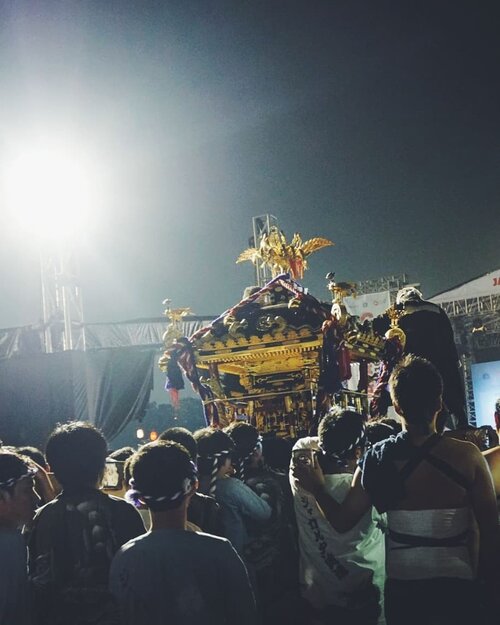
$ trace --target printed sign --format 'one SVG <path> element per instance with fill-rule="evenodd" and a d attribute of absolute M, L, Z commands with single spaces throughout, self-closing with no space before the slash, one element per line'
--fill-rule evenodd
<path fill-rule="evenodd" d="M 359 316 L 361 323 L 367 319 L 371 319 L 385 312 L 390 305 L 390 296 L 389 291 L 385 291 L 381 292 L 359 295 L 355 297 L 345 297 L 344 302 L 348 311 L 352 315 Z"/>

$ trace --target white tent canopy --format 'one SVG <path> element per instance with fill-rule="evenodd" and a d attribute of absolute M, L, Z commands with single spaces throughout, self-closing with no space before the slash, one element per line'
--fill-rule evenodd
<path fill-rule="evenodd" d="M 465 300 L 479 297 L 500 295 L 500 268 L 498 270 L 485 274 L 472 280 L 457 286 L 450 290 L 439 293 L 429 300 L 437 304 L 459 300 Z"/>

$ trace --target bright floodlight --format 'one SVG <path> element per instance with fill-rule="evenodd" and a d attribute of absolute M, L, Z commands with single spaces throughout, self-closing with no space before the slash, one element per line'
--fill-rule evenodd
<path fill-rule="evenodd" d="M 79 231 L 84 227 L 89 215 L 91 199 L 88 173 L 80 159 L 75 159 L 74 153 L 64 149 L 52 147 L 42 147 L 18 154 L 4 170 L 3 183 L 4 199 L 11 216 L 19 226 L 33 234 L 38 234 L 41 238 L 63 239 Z"/>

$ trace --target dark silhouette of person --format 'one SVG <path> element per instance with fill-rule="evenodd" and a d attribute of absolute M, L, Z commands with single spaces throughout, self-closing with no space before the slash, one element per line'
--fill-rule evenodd
<path fill-rule="evenodd" d="M 406 342 L 404 348 L 404 354 L 414 354 L 432 362 L 442 376 L 444 385 L 443 398 L 445 408 L 439 418 L 438 429 L 442 429 L 450 413 L 454 416 L 454 427 L 459 428 L 469 427 L 465 409 L 465 395 L 458 354 L 455 343 L 452 325 L 445 311 L 439 306 L 423 299 L 420 291 L 414 287 L 405 287 L 398 292 L 395 304 L 382 315 L 375 318 L 372 323 L 374 332 L 383 336 L 391 325 L 391 315 L 396 314 L 398 327 L 402 329 L 406 336 Z"/>

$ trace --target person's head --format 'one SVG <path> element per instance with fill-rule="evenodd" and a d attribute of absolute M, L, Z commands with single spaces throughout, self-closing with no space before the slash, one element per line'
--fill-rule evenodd
<path fill-rule="evenodd" d="M 19 528 L 32 520 L 39 498 L 34 489 L 34 475 L 37 470 L 30 465 L 28 460 L 15 453 L 0 451 L 0 527 L 11 529 Z"/>
<path fill-rule="evenodd" d="M 159 440 L 176 442 L 182 445 L 189 453 L 192 461 L 196 463 L 197 457 L 197 443 L 192 433 L 184 427 L 171 427 L 159 435 Z"/>
<path fill-rule="evenodd" d="M 185 447 L 173 441 L 156 441 L 156 442 L 145 445 L 130 458 L 129 465 L 131 477 L 130 484 L 131 490 L 127 492 L 127 499 L 137 505 L 144 503 L 153 513 L 173 510 L 178 508 L 190 498 L 197 486 L 197 469 Z"/>
<path fill-rule="evenodd" d="M 114 460 L 118 462 L 124 462 L 134 454 L 136 450 L 130 446 L 125 446 L 114 451 L 109 454 L 107 458 Z"/>
<path fill-rule="evenodd" d="M 374 421 L 366 423 L 366 437 L 367 443 L 371 446 L 388 438 L 391 436 L 395 436 L 398 432 L 396 431 L 389 425 L 380 421 Z"/>
<path fill-rule="evenodd" d="M 265 464 L 270 468 L 281 473 L 287 474 L 291 460 L 293 444 L 290 439 L 273 436 L 264 436 L 262 441 Z"/>
<path fill-rule="evenodd" d="M 443 384 L 441 376 L 433 364 L 422 358 L 409 354 L 396 366 L 390 377 L 389 384 L 390 392 L 395 410 L 407 424 L 424 430 L 428 428 L 436 415 L 442 407 L 442 400 Z"/>
<path fill-rule="evenodd" d="M 402 430 L 402 423 L 400 418 L 386 416 L 378 419 L 377 418 L 377 422 L 383 424 L 387 425 L 393 429 L 395 435 L 399 434 Z"/>
<path fill-rule="evenodd" d="M 107 454 L 107 444 L 101 432 L 88 422 L 72 422 L 57 426 L 48 439 L 46 450 L 46 456 L 48 463 L 56 478 L 63 488 L 73 490 L 96 486 L 103 473 Z"/>
<path fill-rule="evenodd" d="M 238 478 L 245 482 L 245 469 L 248 467 L 257 466 L 262 460 L 262 438 L 256 428 L 250 424 L 243 422 L 234 422 L 224 430 L 230 437 L 234 444 L 236 457 L 238 462 Z"/>
<path fill-rule="evenodd" d="M 422 301 L 423 297 L 421 292 L 415 287 L 411 286 L 407 286 L 399 290 L 396 296 L 396 305 L 403 305 L 412 302 L 418 302 Z"/>
<path fill-rule="evenodd" d="M 198 469 L 201 477 L 210 477 L 209 495 L 214 495 L 216 488 L 216 480 L 229 475 L 232 471 L 232 466 L 231 457 L 234 451 L 234 445 L 229 435 L 221 430 L 208 427 L 194 432 L 194 437 L 197 443 L 198 451 Z"/>
<path fill-rule="evenodd" d="M 17 453 L 24 456 L 28 457 L 45 470 L 49 469 L 44 455 L 42 451 L 35 447 L 31 446 L 24 446 L 22 447 L 17 447 Z"/>
<path fill-rule="evenodd" d="M 364 418 L 356 412 L 351 410 L 343 410 L 337 407 L 333 407 L 325 417 L 321 420 L 318 430 L 319 445 L 327 461 L 332 461 L 338 466 L 349 466 L 362 455 L 365 443 L 365 427 Z"/>

